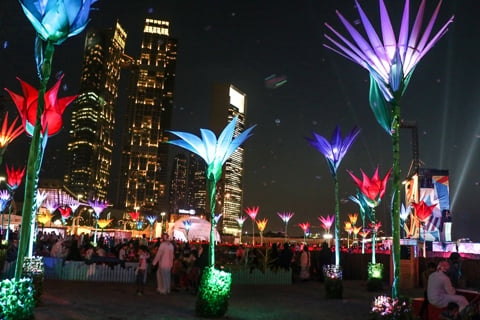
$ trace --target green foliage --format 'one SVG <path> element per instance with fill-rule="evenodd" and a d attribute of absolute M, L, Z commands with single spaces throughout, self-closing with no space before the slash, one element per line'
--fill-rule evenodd
<path fill-rule="evenodd" d="M 196 314 L 203 317 L 220 317 L 224 315 L 228 308 L 228 302 L 230 297 L 230 293 L 232 278 L 230 273 L 218 270 L 213 267 L 206 267 L 204 270 L 200 284 L 196 304 Z"/>
<path fill-rule="evenodd" d="M 35 302 L 33 296 L 32 280 L 28 278 L 23 278 L 17 281 L 14 279 L 6 279 L 1 282 L 0 300 L 1 312 L 1 319 L 10 320 L 34 319 L 33 315 Z"/>
<path fill-rule="evenodd" d="M 375 299 L 371 312 L 370 310 L 369 320 L 414 320 L 413 310 L 410 299 L 405 297 L 393 298 L 385 296 L 380 296 Z"/>
<path fill-rule="evenodd" d="M 43 292 L 44 274 L 44 258 L 40 256 L 36 257 L 30 257 L 32 258 L 24 257 L 24 263 L 22 271 L 22 276 L 25 277 L 31 278 L 33 282 L 34 295 L 33 295 L 36 305 L 40 300 L 40 298 Z"/>
<path fill-rule="evenodd" d="M 373 263 L 368 263 L 368 279 L 382 279 L 383 277 L 383 272 L 384 268 L 383 264 L 379 263 L 371 264 Z"/>

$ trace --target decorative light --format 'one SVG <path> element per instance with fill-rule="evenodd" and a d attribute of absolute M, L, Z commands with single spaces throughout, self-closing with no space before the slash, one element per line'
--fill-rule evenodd
<path fill-rule="evenodd" d="M 358 214 L 354 213 L 356 214 L 349 214 L 348 217 L 350 222 L 352 226 L 355 226 L 358 218 Z"/>
<path fill-rule="evenodd" d="M 266 227 L 268 220 L 268 219 L 264 218 L 266 219 L 260 220 L 256 220 L 256 223 L 260 233 L 261 239 L 261 246 L 263 246 L 263 233 Z"/>
<path fill-rule="evenodd" d="M 318 218 L 321 222 L 322 223 L 322 227 L 328 232 L 326 233 L 330 233 L 330 229 L 334 221 L 335 217 L 334 215 L 330 216 L 331 215 L 327 215 L 327 218 L 326 218 L 322 216 L 318 217 Z"/>
<path fill-rule="evenodd" d="M 186 231 L 186 237 L 188 243 L 189 240 L 189 232 L 192 226 L 192 221 L 190 220 L 185 220 L 182 222 L 184 227 Z"/>
<path fill-rule="evenodd" d="M 102 230 L 110 224 L 113 220 L 114 219 L 99 219 L 98 221 L 98 225 Z"/>
<path fill-rule="evenodd" d="M 239 242 L 242 243 L 242 233 L 243 225 L 245 221 L 248 218 L 245 216 L 239 216 L 241 217 L 236 217 L 235 219 L 239 225 L 240 227 Z"/>
<path fill-rule="evenodd" d="M 335 264 L 340 266 L 340 216 L 339 209 L 338 186 L 337 172 L 339 165 L 360 132 L 355 126 L 348 135 L 342 141 L 342 137 L 339 125 L 337 125 L 332 135 L 331 143 L 322 136 L 321 136 L 313 132 L 314 139 L 307 138 L 311 145 L 324 155 L 326 161 L 330 172 L 334 180 L 335 208 Z"/>
<path fill-rule="evenodd" d="M 3 156 L 4 153 L 10 142 L 11 142 L 21 134 L 24 130 L 25 129 L 21 126 L 17 127 L 16 129 L 14 128 L 18 119 L 18 117 L 14 120 L 12 124 L 8 127 L 8 113 L 7 111 L 5 117 L 0 134 L 0 156 Z"/>
<path fill-rule="evenodd" d="M 150 241 L 152 240 L 152 236 L 153 228 L 154 223 L 157 221 L 158 217 L 158 216 L 153 215 L 151 216 L 146 216 L 146 218 L 150 225 Z"/>
<path fill-rule="evenodd" d="M 259 209 L 258 205 L 257 207 L 255 207 L 249 208 L 248 206 L 246 210 L 245 208 L 245 212 L 249 215 L 252 220 L 252 245 L 255 246 L 255 233 L 254 228 L 255 224 L 254 222 L 259 210 Z"/>
<path fill-rule="evenodd" d="M 139 211 L 134 211 L 136 212 L 128 212 L 128 213 L 132 219 L 133 221 L 137 221 L 139 219 L 140 213 Z"/>
<path fill-rule="evenodd" d="M 302 229 L 304 232 L 304 243 L 306 243 L 306 238 L 309 233 L 309 229 L 310 225 L 309 222 L 305 222 L 307 223 L 302 223 L 298 224 Z"/>
<path fill-rule="evenodd" d="M 8 189 L 13 191 L 17 189 L 20 185 L 22 181 L 23 177 L 25 173 L 25 166 L 23 169 L 19 168 L 16 171 L 13 166 L 10 169 L 7 165 L 6 167 L 8 179 L 7 180 L 7 185 Z"/>
<path fill-rule="evenodd" d="M 277 213 L 277 214 L 282 220 L 285 224 L 285 244 L 287 241 L 287 236 L 288 238 L 287 232 L 288 224 L 291 218 L 293 217 L 294 213 L 290 212 L 285 212 L 287 213 Z"/>
<path fill-rule="evenodd" d="M 386 184 L 392 170 L 391 168 L 386 175 L 382 181 L 379 177 L 377 166 L 375 173 L 371 179 L 361 170 L 363 178 L 363 181 L 359 179 L 351 172 L 347 170 L 353 179 L 355 183 L 360 189 L 366 200 L 368 205 L 372 208 L 377 207 L 385 193 L 386 189 Z"/>

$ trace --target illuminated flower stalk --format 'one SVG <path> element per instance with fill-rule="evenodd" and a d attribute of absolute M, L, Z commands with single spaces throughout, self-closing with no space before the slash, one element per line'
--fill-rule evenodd
<path fill-rule="evenodd" d="M 302 223 L 298 225 L 301 227 L 304 232 L 304 243 L 306 243 L 306 238 L 309 233 L 309 229 L 310 225 L 309 222 L 305 222 L 307 223 Z"/>
<path fill-rule="evenodd" d="M 108 207 L 108 202 L 106 201 L 102 201 L 98 199 L 94 199 L 96 200 L 88 200 L 88 203 L 90 207 L 94 210 L 95 214 L 96 222 L 94 238 L 94 245 L 96 248 L 97 242 L 97 237 L 98 221 L 103 210 Z"/>
<path fill-rule="evenodd" d="M 72 212 L 72 209 L 68 206 L 64 208 L 60 207 L 58 208 L 60 211 L 62 219 L 63 224 L 66 224 L 66 221 L 70 216 Z"/>
<path fill-rule="evenodd" d="M 436 206 L 435 204 L 433 205 L 427 205 L 423 200 L 418 203 L 413 203 L 411 204 L 413 207 L 415 211 L 415 215 L 418 220 L 422 226 L 423 230 L 423 238 L 424 242 L 423 249 L 423 256 L 426 257 L 426 247 L 425 243 L 426 241 L 425 237 L 426 235 L 425 228 L 425 224 L 428 219 L 432 214 L 433 210 Z"/>
<path fill-rule="evenodd" d="M 134 212 L 128 212 L 128 213 L 133 221 L 135 222 L 139 219 L 140 213 L 141 212 L 138 211 Z"/>
<path fill-rule="evenodd" d="M 239 225 L 240 227 L 240 236 L 239 241 L 241 245 L 242 242 L 243 225 L 244 223 L 247 218 L 246 216 L 242 216 L 235 218 L 235 219 Z"/>
<path fill-rule="evenodd" d="M 259 207 L 257 206 L 258 207 L 254 207 L 250 208 L 248 206 L 246 210 L 245 208 L 245 212 L 249 215 L 252 220 L 252 246 L 255 246 L 255 232 L 254 228 L 255 224 L 255 219 L 258 213 Z"/>
<path fill-rule="evenodd" d="M 19 244 L 15 273 L 15 281 L 19 281 L 22 274 L 23 262 L 31 234 L 30 229 L 25 226 L 30 226 L 34 215 L 35 199 L 38 177 L 49 134 L 46 124 L 48 122 L 48 129 L 57 125 L 56 121 L 43 121 L 50 116 L 45 113 L 49 111 L 46 107 L 53 102 L 57 107 L 53 110 L 62 110 L 62 103 L 69 104 L 66 100 L 61 101 L 56 99 L 56 90 L 50 91 L 46 94 L 47 85 L 50 78 L 54 51 L 54 45 L 61 44 L 64 40 L 81 32 L 87 24 L 90 7 L 95 0 L 42 0 L 19 0 L 26 16 L 32 24 L 37 34 L 35 41 L 35 58 L 37 70 L 40 81 L 37 104 L 26 106 L 21 112 L 23 125 L 26 130 L 32 129 L 30 133 L 32 137 L 28 159 L 24 201 Z M 34 116 L 29 129 L 26 120 L 27 112 L 22 112 L 28 108 L 28 120 L 32 114 Z M 41 132 L 45 134 L 41 137 Z"/>
<path fill-rule="evenodd" d="M 287 241 L 287 230 L 288 224 L 291 218 L 293 217 L 294 213 L 286 212 L 288 213 L 277 213 L 277 214 L 282 220 L 285 224 L 285 244 Z"/>
<path fill-rule="evenodd" d="M 354 226 L 353 228 L 354 240 L 354 241 L 356 240 L 359 233 L 362 228 L 362 227 L 359 226 L 359 227 Z"/>
<path fill-rule="evenodd" d="M 76 218 L 74 216 L 81 204 L 80 202 L 74 199 L 72 199 L 68 202 L 68 206 L 72 209 L 72 217 L 73 215 L 71 230 L 70 234 L 73 235 L 74 233 L 75 222 Z M 78 217 L 77 218 L 78 220 Z"/>
<path fill-rule="evenodd" d="M 358 198 L 363 198 L 362 202 L 363 201 L 371 208 L 370 213 L 370 219 L 374 226 L 376 225 L 375 208 L 379 205 L 382 198 L 385 193 L 386 189 L 386 184 L 392 170 L 391 168 L 386 175 L 383 180 L 379 178 L 378 166 L 371 180 L 361 169 L 363 180 L 358 179 L 354 174 L 347 170 L 360 190 L 362 194 Z M 375 244 L 376 234 L 375 226 L 374 229 L 372 232 L 372 264 L 376 264 L 376 258 L 375 254 L 376 250 Z"/>
<path fill-rule="evenodd" d="M 251 127 L 234 137 L 238 116 L 236 116 L 224 129 L 217 139 L 214 133 L 207 129 L 200 129 L 202 139 L 190 133 L 175 131 L 169 131 L 182 139 L 167 142 L 186 149 L 200 156 L 207 163 L 207 190 L 209 198 L 211 213 L 211 217 L 210 221 L 213 222 L 215 214 L 215 209 L 216 185 L 222 174 L 222 167 L 227 160 L 251 134 L 253 127 Z M 214 223 L 211 223 L 209 257 L 209 267 L 213 268 L 215 261 Z"/>
<path fill-rule="evenodd" d="M 353 227 L 351 223 L 348 221 L 343 223 L 345 223 L 344 229 L 347 233 L 347 248 L 351 247 L 350 246 L 349 243 L 350 235 L 351 235 L 353 231 Z"/>
<path fill-rule="evenodd" d="M 370 106 L 379 124 L 392 137 L 393 162 L 392 209 L 391 213 L 392 221 L 394 280 L 392 286 L 392 297 L 397 299 L 400 274 L 400 185 L 401 181 L 399 160 L 400 156 L 399 148 L 400 140 L 399 132 L 401 119 L 400 102 L 417 64 L 434 45 L 447 31 L 447 27 L 453 20 L 453 15 L 432 38 L 431 33 L 441 5 L 440 1 L 426 27 L 425 31 L 421 33 L 422 22 L 425 8 L 425 0 L 421 4 L 409 35 L 410 22 L 409 18 L 410 6 L 410 1 L 406 0 L 400 27 L 399 35 L 397 40 L 386 8 L 383 0 L 379 0 L 381 28 L 383 43 L 380 39 L 372 24 L 357 1 L 355 1 L 366 36 L 366 38 L 337 11 L 338 16 L 348 32 L 352 40 L 347 39 L 328 24 L 325 25 L 335 36 L 324 35 L 331 44 L 324 46 L 365 68 L 370 74 Z"/>
<path fill-rule="evenodd" d="M 360 189 L 357 188 L 357 193 L 358 194 L 349 196 L 349 199 L 357 204 L 359 207 L 362 220 L 362 226 L 364 230 L 365 228 L 366 217 L 367 217 L 372 220 L 372 210 L 370 206 L 367 203 L 363 194 Z M 362 254 L 366 253 L 365 252 L 365 239 L 363 239 L 362 242 Z"/>
<path fill-rule="evenodd" d="M 146 218 L 150 225 L 150 241 L 152 241 L 152 237 L 153 227 L 158 218 L 159 217 L 154 215 L 152 216 L 146 216 Z"/>
<path fill-rule="evenodd" d="M 1 190 L 0 193 L 0 214 L 2 214 L 1 224 L 2 232 L 3 234 L 3 218 L 4 214 L 3 212 L 6 208 L 10 199 L 10 193 L 7 191 L 9 190 Z M 8 224 L 7 230 L 9 229 L 9 225 Z M 8 234 L 8 231 L 7 232 Z"/>
<path fill-rule="evenodd" d="M 183 223 L 184 229 L 186 230 L 186 234 L 187 244 L 189 240 L 189 232 L 192 226 L 192 221 L 190 220 L 184 220 Z"/>
<path fill-rule="evenodd" d="M 339 205 L 338 186 L 337 171 L 340 164 L 346 154 L 351 147 L 356 138 L 361 131 L 353 128 L 349 134 L 347 134 L 343 140 L 339 126 L 336 126 L 332 136 L 331 142 L 321 136 L 313 132 L 314 139 L 307 138 L 311 145 L 324 155 L 329 170 L 334 180 L 335 211 L 335 264 L 340 266 L 340 226 Z"/>
<path fill-rule="evenodd" d="M 259 230 L 261 239 L 261 244 L 259 245 L 263 246 L 263 233 L 266 227 L 268 220 L 268 219 L 264 218 L 266 219 L 260 220 L 256 220 L 256 223 Z"/>
<path fill-rule="evenodd" d="M 16 171 L 12 165 L 11 169 L 7 164 L 6 166 L 7 176 L 7 189 L 10 195 L 10 199 L 14 199 L 15 192 L 20 185 L 22 181 L 23 177 L 25 173 L 25 166 L 23 169 L 19 168 Z M 5 239 L 8 243 L 9 238 L 10 223 L 13 201 L 10 201 L 9 207 L 8 218 L 8 225 L 5 237 Z M 3 227 L 3 214 L 2 216 L 2 229 Z"/>

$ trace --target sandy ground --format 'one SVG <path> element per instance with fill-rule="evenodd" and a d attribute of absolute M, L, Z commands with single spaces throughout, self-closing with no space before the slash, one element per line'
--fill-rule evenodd
<path fill-rule="evenodd" d="M 157 294 L 152 280 L 147 286 L 143 296 L 135 296 L 136 289 L 134 284 L 124 284 L 93 282 L 46 280 L 41 302 L 35 309 L 35 319 L 40 320 L 52 319 L 56 320 L 69 319 L 81 320 L 92 319 L 119 320 L 180 319 L 199 319 L 194 312 L 196 298 L 193 294 L 184 291 L 174 292 L 166 296 Z M 324 296 L 324 284 L 316 281 L 299 282 L 286 286 L 262 285 L 233 285 L 229 308 L 226 315 L 222 319 L 238 320 L 243 319 L 328 319 L 349 320 L 368 319 L 368 314 L 373 297 L 384 292 L 368 292 L 365 281 L 344 281 L 344 298 L 340 300 L 327 300 Z M 422 289 L 403 290 L 402 292 L 412 297 L 422 297 Z M 384 293 L 389 293 L 388 287 Z"/>

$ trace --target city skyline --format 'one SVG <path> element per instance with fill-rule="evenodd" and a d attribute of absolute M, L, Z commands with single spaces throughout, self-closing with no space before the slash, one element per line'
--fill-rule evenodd
<path fill-rule="evenodd" d="M 107 24 L 118 19 L 129 35 L 125 53 L 135 56 L 139 47 L 143 20 L 147 17 L 170 20 L 172 28 L 171 33 L 179 42 L 174 101 L 173 129 L 198 134 L 200 128 L 208 128 L 208 115 L 210 87 L 213 82 L 231 83 L 249 95 L 249 107 L 246 126 L 257 124 L 254 135 L 245 145 L 245 185 L 244 206 L 260 206 L 259 218 L 269 218 L 268 230 L 281 230 L 284 223 L 276 216 L 276 212 L 296 212 L 288 231 L 301 234 L 301 229 L 293 226 L 307 221 L 318 226 L 317 216 L 333 214 L 332 184 L 324 159 L 304 140 L 312 131 L 328 136 L 337 123 L 346 130 L 356 125 L 363 130 L 341 166 L 358 173 L 361 168 L 370 175 L 378 164 L 383 172 L 391 167 L 391 149 L 389 138 L 376 123 L 368 105 L 368 73 L 323 48 L 324 23 L 341 26 L 335 14 L 336 9 L 349 18 L 358 19 L 353 1 L 333 1 L 291 3 L 287 1 L 248 3 L 187 2 L 181 5 L 171 0 L 160 4 L 148 0 L 138 4 L 121 1 L 115 2 L 101 1 L 96 5 L 97 11 L 92 12 L 91 25 Z M 455 19 L 446 35 L 428 54 L 418 67 L 403 101 L 404 111 L 402 118 L 417 121 L 419 130 L 419 157 L 425 168 L 449 169 L 454 238 L 465 237 L 475 238 L 474 229 L 480 222 L 477 199 L 480 191 L 480 169 L 474 165 L 479 162 L 478 141 L 480 136 L 476 69 L 480 68 L 476 57 L 480 50 L 477 41 L 480 25 L 474 17 L 472 8 L 480 9 L 479 4 L 470 0 L 459 3 L 452 0 L 443 2 L 438 20 L 439 24 L 455 13 Z M 3 71 L 1 85 L 15 91 L 19 90 L 15 79 L 17 75 L 35 86 L 36 82 L 32 48 L 24 45 L 32 43 L 34 32 L 22 16 L 17 2 L 1 3 L 4 24 L 0 34 L 3 46 L 0 50 Z M 76 39 L 69 40 L 55 52 L 54 69 L 64 74 L 65 96 L 78 93 L 78 88 L 84 33 Z M 63 155 L 69 123 L 60 134 L 49 141 L 42 175 L 54 171 Z M 354 191 L 354 185 L 344 171 L 339 172 L 342 220 L 346 220 L 349 213 L 358 212 L 354 204 L 346 200 Z M 412 158 L 410 132 L 401 131 L 402 173 L 407 176 Z M 379 209 L 379 215 L 389 235 L 388 192 Z M 400 17 L 403 3 L 385 2 L 392 17 Z M 365 11 L 373 17 L 378 11 L 378 3 L 362 1 Z M 28 139 L 23 138 L 11 145 L 20 153 L 25 152 Z M 427 1 L 427 11 L 432 12 L 437 1 Z M 6 152 L 7 163 L 14 163 L 15 156 Z M 3 102 L 13 114 L 11 102 Z M 419 1 L 412 1 L 412 7 L 418 7 Z M 251 221 L 246 221 L 245 228 L 251 228 Z"/>

